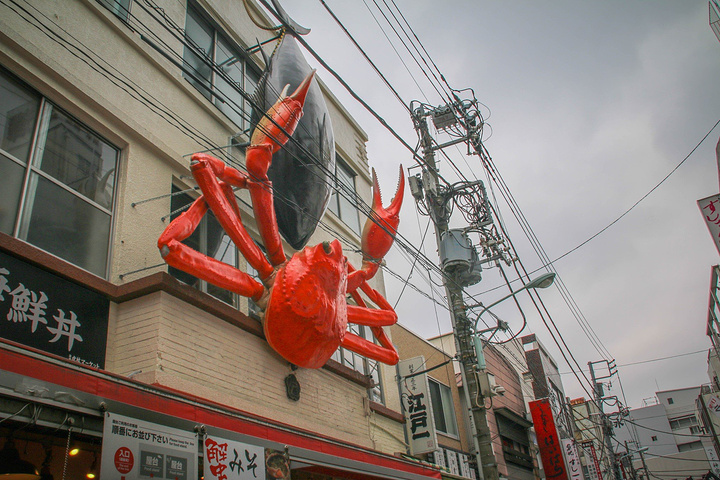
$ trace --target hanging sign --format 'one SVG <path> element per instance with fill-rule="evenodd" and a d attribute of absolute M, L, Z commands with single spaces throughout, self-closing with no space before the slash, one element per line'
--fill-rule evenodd
<path fill-rule="evenodd" d="M 266 480 L 266 467 L 265 448 L 223 438 L 208 434 L 203 441 L 204 455 L 204 479 L 209 480 Z M 282 466 L 273 466 L 277 471 L 283 471 Z M 272 478 L 281 478 L 273 475 Z"/>
<path fill-rule="evenodd" d="M 569 477 L 572 480 L 584 480 L 584 477 L 577 447 L 573 439 L 563 439 L 561 440 Z"/>
<path fill-rule="evenodd" d="M 563 450 L 559 438 L 553 417 L 551 406 L 548 399 L 544 398 L 529 403 L 531 413 L 535 429 L 542 462 L 546 478 L 556 480 L 568 480 L 568 476 L 563 459 Z"/>
<path fill-rule="evenodd" d="M 720 254 L 720 194 L 718 194 L 696 201 L 705 219 L 706 224 L 717 249 Z"/>
<path fill-rule="evenodd" d="M 592 461 L 592 464 L 588 461 L 586 466 L 587 466 L 590 478 L 590 480 L 603 480 L 599 462 L 594 445 L 592 441 L 584 441 L 580 443 L 587 460 L 588 456 Z"/>
<path fill-rule="evenodd" d="M 716 475 L 720 475 L 720 461 L 718 458 L 717 454 L 713 445 L 705 446 L 706 455 L 712 471 Z"/>
<path fill-rule="evenodd" d="M 420 356 L 398 362 L 398 368 L 403 409 L 406 421 L 405 426 L 410 445 L 411 455 L 417 455 L 432 452 L 438 449 L 436 433 L 427 377 L 425 373 L 418 375 L 410 376 L 417 372 L 422 371 L 425 367 L 424 357 Z"/>
<path fill-rule="evenodd" d="M 97 368 L 104 368 L 109 312 L 109 300 L 100 294 L 27 263 L 13 256 L 0 251 L 0 336 L 9 340 Z"/>
<path fill-rule="evenodd" d="M 105 417 L 102 448 L 101 478 L 120 480 L 142 479 L 175 480 L 195 480 L 197 476 L 197 439 L 195 433 L 108 412 Z"/>

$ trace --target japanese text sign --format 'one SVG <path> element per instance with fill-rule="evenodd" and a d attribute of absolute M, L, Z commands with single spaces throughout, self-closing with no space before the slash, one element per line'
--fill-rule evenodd
<path fill-rule="evenodd" d="M 204 441 L 204 479 L 209 480 L 265 480 L 266 476 L 265 459 L 265 452 L 264 448 L 218 437 L 211 435 L 206 435 Z"/>
<path fill-rule="evenodd" d="M 718 251 L 720 254 L 720 194 L 718 194 L 696 201 L 705 219 L 706 224 Z"/>
<path fill-rule="evenodd" d="M 589 456 L 593 463 L 587 463 L 588 472 L 591 480 L 603 480 L 599 462 L 597 455 L 596 450 L 592 441 L 585 441 L 580 443 L 587 459 Z"/>
<path fill-rule="evenodd" d="M 107 412 L 105 418 L 102 451 L 101 478 L 122 480 L 139 479 L 196 480 L 197 475 L 197 439 L 194 433 L 158 424 Z"/>
<path fill-rule="evenodd" d="M 438 449 L 432 405 L 429 392 L 429 388 L 426 374 L 410 376 L 414 373 L 423 371 L 425 363 L 424 358 L 420 356 L 398 362 L 398 371 L 401 378 L 401 392 L 403 408 L 406 421 L 407 436 L 410 441 L 411 453 L 415 455 L 431 452 Z"/>
<path fill-rule="evenodd" d="M 571 480 L 584 480 L 579 454 L 574 440 L 570 439 L 562 439 L 563 452 L 565 457 L 568 475 Z"/>
<path fill-rule="evenodd" d="M 538 400 L 529 403 L 531 413 L 535 429 L 542 462 L 546 479 L 568 480 L 568 476 L 563 459 L 563 451 L 555 424 L 549 400 L 546 398 Z"/>
<path fill-rule="evenodd" d="M 0 334 L 3 338 L 98 368 L 104 368 L 109 312 L 109 300 L 100 294 L 72 282 L 63 279 L 45 270 L 39 268 L 0 251 L 0 321 L 2 325 Z"/>

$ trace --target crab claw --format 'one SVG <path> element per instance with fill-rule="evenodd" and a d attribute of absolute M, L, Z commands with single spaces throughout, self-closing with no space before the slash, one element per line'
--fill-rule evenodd
<path fill-rule="evenodd" d="M 251 144 L 256 146 L 265 145 L 272 147 L 272 153 L 277 152 L 293 133 L 302 115 L 302 109 L 316 70 L 313 69 L 310 73 L 290 96 L 286 96 L 289 85 L 286 85 L 276 102 L 259 121 L 251 137 Z"/>
<path fill-rule="evenodd" d="M 363 230 L 361 247 L 363 256 L 363 268 L 367 279 L 372 278 L 379 267 L 379 264 L 390 249 L 394 241 L 399 223 L 399 215 L 404 193 L 404 172 L 400 165 L 399 184 L 395 196 L 387 208 L 383 208 L 380 190 L 375 170 L 372 170 L 373 184 L 373 213 L 366 223 Z"/>

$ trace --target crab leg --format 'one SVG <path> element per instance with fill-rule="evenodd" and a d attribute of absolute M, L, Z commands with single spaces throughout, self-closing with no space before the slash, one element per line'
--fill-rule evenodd
<path fill-rule="evenodd" d="M 371 279 L 376 274 L 382 260 L 393 244 L 399 223 L 399 214 L 404 192 L 404 175 L 402 166 L 400 166 L 399 182 L 396 194 L 388 207 L 383 207 L 379 186 L 375 170 L 372 170 L 373 184 L 373 200 L 372 215 L 367 221 L 362 232 L 361 247 L 363 257 L 362 268 L 350 274 L 348 278 L 348 291 L 354 291 L 365 281 Z"/>
<path fill-rule="evenodd" d="M 272 184 L 268 178 L 267 173 L 272 161 L 272 154 L 278 151 L 287 141 L 294 131 L 302 115 L 302 108 L 313 78 L 315 71 L 313 70 L 298 87 L 292 95 L 286 97 L 287 85 L 277 101 L 268 111 L 266 116 L 259 122 L 251 137 L 251 146 L 246 149 L 246 166 L 251 177 L 248 182 L 257 224 L 270 260 L 273 265 L 280 265 L 286 261 L 279 232 L 274 208 Z M 268 117 L 272 118 L 271 122 Z"/>
<path fill-rule="evenodd" d="M 383 296 L 363 280 L 358 288 L 372 300 L 380 309 L 368 308 L 365 302 L 356 289 L 347 291 L 359 306 L 348 306 L 348 322 L 362 325 L 369 326 L 374 336 L 381 345 L 378 345 L 357 335 L 347 332 L 340 345 L 356 353 L 390 365 L 395 365 L 399 359 L 398 354 L 382 327 L 396 324 L 397 316 L 392 307 Z M 348 264 L 350 275 L 361 270 L 355 270 L 353 266 Z"/>
<path fill-rule="evenodd" d="M 264 287 L 247 274 L 229 265 L 207 255 L 201 253 L 185 245 L 181 242 L 191 235 L 198 225 L 207 211 L 208 207 L 202 195 L 192 204 L 190 208 L 170 223 L 158 240 L 158 247 L 164 259 L 168 265 L 179 269 L 217 286 L 255 300 L 259 300 L 264 291 Z"/>
<path fill-rule="evenodd" d="M 248 233 L 241 220 L 240 213 L 231 185 L 247 189 L 248 180 L 246 176 L 237 170 L 227 166 L 222 161 L 207 154 L 193 154 L 191 162 L 191 171 L 197 183 L 204 195 L 207 204 L 215 215 L 218 221 L 247 260 L 258 272 L 263 281 L 272 274 L 273 268 Z"/>

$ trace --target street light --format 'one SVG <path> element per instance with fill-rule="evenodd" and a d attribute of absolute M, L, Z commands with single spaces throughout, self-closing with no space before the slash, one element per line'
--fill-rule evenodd
<path fill-rule="evenodd" d="M 514 291 L 502 298 L 483 308 L 483 309 L 478 315 L 475 321 L 474 329 L 476 334 L 478 335 L 487 331 L 494 330 L 494 328 L 477 332 L 477 325 L 481 317 L 487 310 L 527 289 L 547 288 L 553 284 L 556 274 L 551 272 L 540 275 L 517 290 Z"/>
<path fill-rule="evenodd" d="M 531 289 L 546 288 L 552 285 L 557 274 L 550 272 L 541 275 L 532 280 L 513 292 L 485 307 L 478 315 L 474 324 L 474 333 L 473 337 L 478 365 L 479 369 L 485 369 L 485 363 L 482 346 L 482 341 L 480 335 L 487 332 L 499 330 L 507 330 L 508 324 L 502 320 L 498 320 L 498 326 L 478 331 L 477 329 L 481 316 L 488 310 L 498 304 L 512 297 L 525 290 Z"/>

